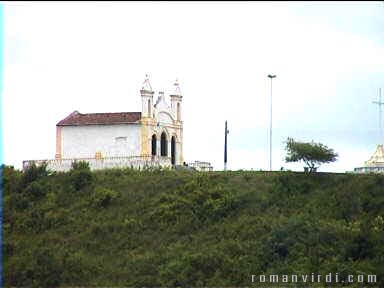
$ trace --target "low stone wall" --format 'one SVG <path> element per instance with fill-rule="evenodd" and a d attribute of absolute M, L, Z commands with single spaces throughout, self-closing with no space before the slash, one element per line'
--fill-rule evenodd
<path fill-rule="evenodd" d="M 93 158 L 65 159 L 36 160 L 29 160 L 23 161 L 23 169 L 25 169 L 34 162 L 37 165 L 42 165 L 43 163 L 47 163 L 47 170 L 56 171 L 60 171 L 64 172 L 70 170 L 73 162 L 78 161 L 85 161 L 89 163 L 91 170 L 97 170 L 115 168 L 127 168 L 142 169 L 152 167 L 168 167 L 168 168 L 172 166 L 170 157 L 148 156 L 131 156 L 129 157 L 113 157 L 97 159 Z"/>

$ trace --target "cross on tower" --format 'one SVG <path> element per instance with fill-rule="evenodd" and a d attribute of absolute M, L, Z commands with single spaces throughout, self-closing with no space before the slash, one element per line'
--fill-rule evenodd
<path fill-rule="evenodd" d="M 147 90 L 152 91 L 152 88 L 149 81 L 149 75 L 147 74 L 145 74 L 145 81 L 144 79 L 142 90 Z"/>
<path fill-rule="evenodd" d="M 384 102 L 382 102 L 381 97 L 381 88 L 379 88 L 379 100 L 377 101 L 373 101 L 373 104 L 375 104 L 379 106 L 379 129 L 380 137 L 382 140 L 383 136 L 382 121 L 382 107 L 384 104 Z"/>

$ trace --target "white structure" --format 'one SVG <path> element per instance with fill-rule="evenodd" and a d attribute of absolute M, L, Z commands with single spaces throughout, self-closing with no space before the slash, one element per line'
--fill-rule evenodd
<path fill-rule="evenodd" d="M 370 159 L 364 163 L 364 167 L 359 167 L 354 169 L 355 172 L 362 173 L 371 173 L 369 172 L 378 173 L 384 173 L 384 145 L 380 144 L 379 144 L 376 149 L 376 150 Z"/>
<path fill-rule="evenodd" d="M 378 144 L 376 150 L 370 159 L 364 163 L 364 167 L 359 167 L 354 169 L 354 172 L 361 173 L 384 173 L 384 145 L 382 144 Z M 384 102 L 382 102 L 381 97 L 381 88 L 379 88 L 379 97 L 378 101 L 373 101 L 373 104 L 378 105 L 379 109 L 379 127 L 380 139 L 384 138 L 383 137 L 382 116 L 382 106 L 384 106 Z"/>
<path fill-rule="evenodd" d="M 213 167 L 210 162 L 196 161 L 188 163 L 188 166 L 193 168 L 197 170 L 198 171 L 209 171 L 209 172 L 213 171 Z"/>
<path fill-rule="evenodd" d="M 170 95 L 171 105 L 168 105 L 163 92 L 159 91 L 155 105 L 153 100 L 154 94 L 147 76 L 140 90 L 142 105 L 141 112 L 101 113 L 84 114 L 74 111 L 56 125 L 56 153 L 55 160 L 47 160 L 49 169 L 57 171 L 66 171 L 70 169 L 72 161 L 81 160 L 89 161 L 91 169 L 99 169 L 115 167 L 132 167 L 181 165 L 183 161 L 183 124 L 181 116 L 182 95 L 177 80 L 175 85 L 174 93 Z M 32 161 L 23 161 L 23 167 L 27 166 Z M 39 163 L 44 160 L 34 161 Z"/>

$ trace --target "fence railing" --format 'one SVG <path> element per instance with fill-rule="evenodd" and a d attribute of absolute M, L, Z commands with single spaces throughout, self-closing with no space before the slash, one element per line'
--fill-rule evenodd
<path fill-rule="evenodd" d="M 357 173 L 384 173 L 384 166 L 363 166 L 365 167 L 360 167 L 354 168 L 354 172 Z"/>
<path fill-rule="evenodd" d="M 198 161 L 193 161 L 195 162 L 191 162 L 187 163 L 187 165 L 194 168 L 199 171 L 212 171 L 213 169 L 213 168 L 210 162 Z"/>
<path fill-rule="evenodd" d="M 47 164 L 47 169 L 53 171 L 61 171 L 65 172 L 70 170 L 73 162 L 78 161 L 84 161 L 89 163 L 91 170 L 96 170 L 112 168 L 129 168 L 140 169 L 152 167 L 170 167 L 172 166 L 170 157 L 147 155 L 149 156 L 138 156 L 116 157 L 107 157 L 98 159 L 94 158 L 82 158 L 60 159 L 38 160 L 29 160 L 23 161 L 23 169 L 25 169 L 34 162 L 37 165 Z"/>

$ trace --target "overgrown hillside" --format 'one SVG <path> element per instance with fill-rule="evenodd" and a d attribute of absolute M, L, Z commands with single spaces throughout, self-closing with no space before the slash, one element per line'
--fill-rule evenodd
<path fill-rule="evenodd" d="M 6 166 L 3 170 L 4 177 L 3 206 L 3 286 L 64 287 L 68 286 L 161 287 L 227 287 L 250 286 L 261 287 L 260 283 L 251 283 L 251 275 L 292 274 L 322 274 L 337 273 L 342 277 L 349 274 L 376 274 L 378 283 L 368 287 L 384 287 L 384 175 L 318 174 L 313 175 L 285 172 L 268 173 L 247 171 L 202 173 L 181 171 L 156 171 L 110 170 L 90 172 L 83 166 L 70 172 L 47 175 L 44 169 L 33 168 L 23 173 Z M 284 284 L 285 287 L 325 287 L 324 283 L 306 283 Z M 356 283 L 346 287 L 358 287 Z"/>

